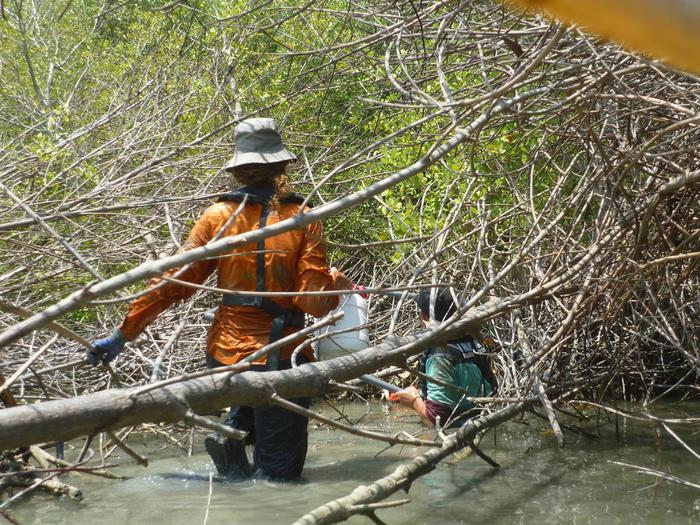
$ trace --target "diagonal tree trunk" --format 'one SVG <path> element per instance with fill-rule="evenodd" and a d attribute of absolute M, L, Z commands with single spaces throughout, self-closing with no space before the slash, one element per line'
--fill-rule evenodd
<path fill-rule="evenodd" d="M 315 509 L 300 518 L 294 525 L 325 525 L 344 521 L 357 514 L 373 515 L 377 509 L 388 506 L 387 504 L 376 506 L 376 504 L 400 490 L 408 491 L 415 480 L 433 470 L 439 462 L 471 443 L 479 431 L 494 427 L 514 417 L 523 411 L 528 404 L 537 403 L 536 399 L 523 403 L 512 404 L 494 413 L 477 418 L 468 422 L 444 441 L 442 447 L 432 449 L 397 467 L 391 474 L 368 485 L 360 485 L 348 495 L 334 500 Z"/>
<path fill-rule="evenodd" d="M 145 387 L 108 390 L 78 397 L 15 407 L 0 411 L 0 450 L 55 440 L 68 440 L 76 437 L 148 422 L 172 422 L 181 420 L 189 414 L 203 413 L 235 404 L 253 406 L 268 404 L 274 394 L 283 398 L 320 395 L 329 389 L 332 381 L 342 382 L 390 365 L 403 364 L 407 356 L 419 353 L 428 346 L 450 338 L 475 317 L 493 315 L 506 307 L 500 301 L 478 308 L 468 319 L 443 330 L 432 330 L 392 340 L 354 354 L 329 361 L 307 364 L 291 370 L 264 372 L 213 371 L 208 375 L 173 383 L 171 379 L 159 389 L 157 382 Z"/>

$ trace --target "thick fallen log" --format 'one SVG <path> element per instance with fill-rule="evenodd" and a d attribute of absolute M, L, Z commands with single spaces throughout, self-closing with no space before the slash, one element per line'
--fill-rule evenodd
<path fill-rule="evenodd" d="M 146 390 L 141 387 L 114 389 L 68 399 L 57 400 L 8 408 L 0 411 L 0 450 L 15 448 L 37 443 L 66 440 L 148 422 L 174 422 L 184 419 L 190 414 L 203 414 L 235 404 L 257 406 L 269 403 L 273 395 L 285 398 L 320 395 L 332 388 L 332 382 L 342 382 L 387 366 L 404 363 L 407 356 L 419 353 L 423 348 L 449 338 L 454 329 L 444 331 L 434 330 L 392 340 L 355 354 L 328 361 L 306 364 L 291 370 L 268 372 L 214 372 L 210 375 L 167 384 L 160 389 L 155 382 Z M 498 311 L 497 305 L 488 311 Z"/>
<path fill-rule="evenodd" d="M 532 300 L 528 294 L 508 299 L 495 299 L 472 309 L 459 321 L 404 337 L 396 337 L 376 346 L 348 356 L 318 363 L 310 363 L 291 370 L 272 372 L 250 372 L 212 371 L 211 375 L 201 376 L 175 383 L 168 379 L 160 389 L 158 383 L 151 383 L 146 390 L 142 387 L 109 390 L 77 397 L 9 408 L 0 411 L 0 450 L 8 449 L 52 441 L 62 441 L 148 422 L 176 422 L 195 414 L 204 414 L 233 405 L 258 406 L 268 404 L 274 395 L 284 398 L 321 395 L 332 388 L 335 383 L 346 381 L 391 365 L 403 365 L 408 356 L 418 354 L 425 348 L 448 340 L 475 322 L 486 320 Z"/>
<path fill-rule="evenodd" d="M 282 398 L 320 395 L 332 389 L 334 385 L 389 366 L 405 365 L 407 358 L 430 346 L 446 342 L 470 327 L 520 307 L 549 299 L 551 290 L 567 280 L 565 274 L 537 288 L 520 295 L 508 298 L 496 298 L 468 310 L 459 320 L 403 337 L 394 337 L 378 345 L 351 355 L 323 362 L 306 364 L 294 369 L 274 372 L 250 372 L 212 371 L 211 375 L 202 376 L 175 383 L 168 379 L 160 389 L 158 383 L 150 383 L 147 390 L 142 387 L 115 389 L 77 397 L 9 408 L 0 411 L 0 450 L 22 447 L 38 443 L 67 440 L 149 422 L 176 422 L 187 418 L 194 414 L 204 414 L 233 405 L 259 406 L 269 404 L 274 394 Z M 584 263 L 580 261 L 566 272 L 572 275 L 579 271 Z M 581 258 L 594 257 L 593 252 Z"/>

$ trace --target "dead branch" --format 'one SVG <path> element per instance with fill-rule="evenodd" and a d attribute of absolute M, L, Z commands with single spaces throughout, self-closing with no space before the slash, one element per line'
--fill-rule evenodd
<path fill-rule="evenodd" d="M 446 439 L 440 448 L 432 449 L 395 469 L 391 474 L 367 486 L 359 486 L 349 495 L 335 500 L 313 510 L 296 521 L 294 525 L 315 525 L 335 523 L 347 520 L 361 509 L 363 505 L 374 503 L 388 497 L 399 490 L 408 490 L 415 479 L 433 470 L 439 462 L 465 446 L 474 439 L 478 432 L 497 425 L 514 417 L 523 410 L 523 405 L 512 405 L 491 414 L 470 421 Z"/>

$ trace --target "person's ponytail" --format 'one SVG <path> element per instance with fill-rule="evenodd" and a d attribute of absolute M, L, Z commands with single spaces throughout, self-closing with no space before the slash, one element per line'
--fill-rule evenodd
<path fill-rule="evenodd" d="M 274 189 L 274 195 L 270 201 L 273 207 L 277 207 L 281 199 L 289 196 L 292 192 L 292 187 L 290 179 L 286 173 L 286 168 L 289 161 L 283 161 L 279 162 L 266 164 L 248 164 L 236 167 L 232 170 L 235 178 L 239 183 L 248 186 L 272 185 Z"/>

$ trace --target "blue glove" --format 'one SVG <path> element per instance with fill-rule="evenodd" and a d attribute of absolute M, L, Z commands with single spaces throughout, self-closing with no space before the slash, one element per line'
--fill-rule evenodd
<path fill-rule="evenodd" d="M 94 366 L 96 366 L 100 363 L 108 363 L 115 359 L 119 353 L 123 350 L 126 341 L 118 328 L 112 335 L 102 339 L 100 339 L 93 343 L 94 351 L 95 352 L 88 350 L 86 355 L 89 362 Z"/>

